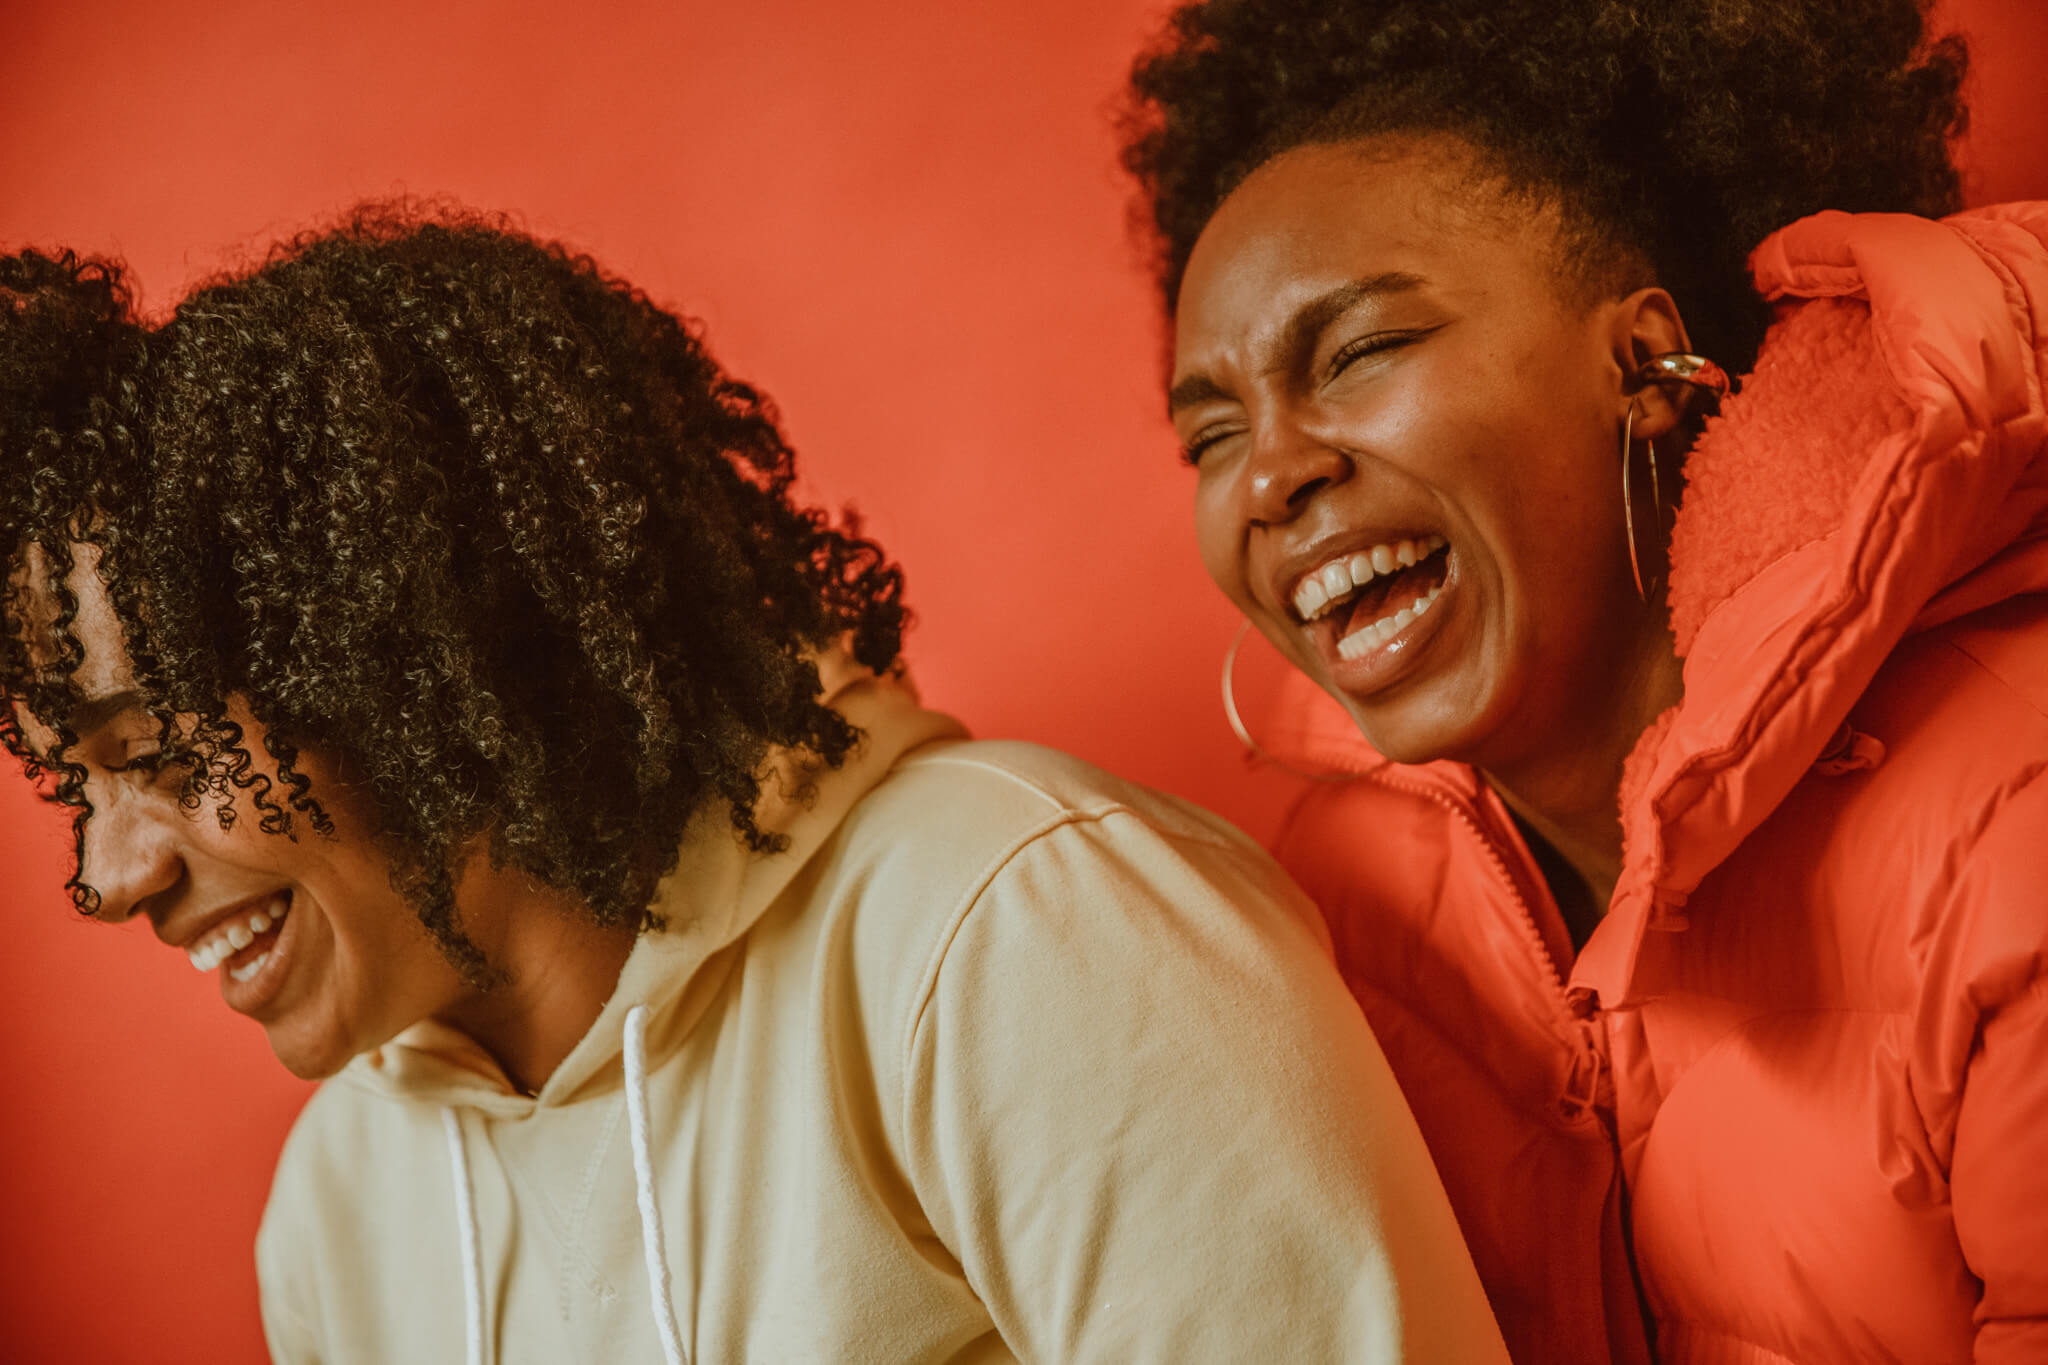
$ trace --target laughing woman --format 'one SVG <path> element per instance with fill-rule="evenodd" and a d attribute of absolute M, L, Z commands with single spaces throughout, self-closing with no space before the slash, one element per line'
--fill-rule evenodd
<path fill-rule="evenodd" d="M 1207 569 L 1253 625 L 1343 710 L 1335 727 L 1307 692 L 1259 738 L 1327 771 L 1283 837 L 1282 858 L 1325 907 L 1348 975 L 1422 1121 L 1514 1354 L 1526 1362 L 1980 1362 L 2048 1359 L 2048 466 L 2044 450 L 2048 205 L 1960 213 L 1948 142 L 1962 125 L 1960 43 L 1934 40 L 1916 0 L 1684 4 L 1215 0 L 1183 7 L 1135 71 L 1126 157 L 1150 210 L 1173 346 L 1169 407 L 1196 473 L 1196 522 Z"/>

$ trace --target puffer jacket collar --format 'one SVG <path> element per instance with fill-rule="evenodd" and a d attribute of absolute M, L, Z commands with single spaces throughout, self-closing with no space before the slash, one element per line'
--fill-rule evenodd
<path fill-rule="evenodd" d="M 1967 213 L 1938 222 L 1902 215 L 1816 214 L 1766 239 L 1751 262 L 1759 290 L 1782 314 L 1753 376 L 1688 456 L 1687 492 L 1673 537 L 1671 615 L 1685 666 L 1685 698 L 1641 739 L 1623 782 L 1624 870 L 1606 921 L 1578 960 L 1573 983 L 1611 1006 L 1626 1002 L 1644 932 L 1683 929 L 1685 899 L 1776 807 L 1817 760 L 1855 739 L 1842 730 L 1851 708 L 1900 639 L 2016 593 L 2048 589 L 2048 420 L 2042 400 L 2048 341 L 2048 203 Z M 1728 552 L 1790 502 L 1788 460 L 1835 474 L 1842 494 L 1784 537 L 1762 565 Z M 1817 411 L 1847 402 L 1841 421 L 1816 420 Z M 1861 307 L 1827 309 L 1824 300 L 1850 300 Z"/>

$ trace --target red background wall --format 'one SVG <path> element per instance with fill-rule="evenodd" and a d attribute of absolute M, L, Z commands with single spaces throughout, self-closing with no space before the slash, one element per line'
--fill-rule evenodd
<path fill-rule="evenodd" d="M 1213 678 L 1234 621 L 1203 580 L 1185 521 L 1189 488 L 1158 410 L 1159 337 L 1126 240 L 1106 108 L 1132 52 L 1164 6 L 1154 0 L 1044 0 L 973 7 L 940 0 L 762 0 L 585 4 L 372 0 L 290 8 L 251 0 L 12 0 L 0 12 L 0 246 L 60 243 L 127 256 L 157 308 L 193 279 L 359 197 L 403 190 L 514 210 L 706 322 L 722 359 L 778 396 L 815 500 L 860 503 L 874 532 L 906 563 L 921 622 L 910 651 L 927 695 L 986 733 L 1042 739 L 1213 806 L 1262 836 L 1272 829 L 1287 783 L 1246 769 L 1219 718 Z M 259 1032 L 144 928 L 80 924 L 58 892 L 66 855 L 60 829 L 0 772 L 0 911 L 14 944 L 0 959 L 0 1360 L 232 1362 L 263 1359 L 249 1249 L 276 1150 L 306 1090 L 275 1065 Z M 2048 8 L 2034 0 L 1950 0 L 1951 15 L 1979 36 L 1972 199 L 2048 196 L 2038 69 L 2048 52 Z"/>

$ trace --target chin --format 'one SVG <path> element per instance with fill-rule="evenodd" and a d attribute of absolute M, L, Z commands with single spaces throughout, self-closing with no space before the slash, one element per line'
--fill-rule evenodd
<path fill-rule="evenodd" d="M 1462 757 L 1459 747 L 1436 736 L 1417 732 L 1411 727 L 1384 727 L 1361 722 L 1360 729 L 1367 742 L 1378 755 L 1395 764 L 1413 766 Z"/>
<path fill-rule="evenodd" d="M 1449 760 L 1485 767 L 1485 756 L 1499 727 L 1493 718 L 1502 708 L 1496 690 L 1461 687 L 1453 679 L 1427 679 L 1397 698 L 1376 698 L 1368 702 L 1338 693 L 1338 698 L 1375 752 L 1395 764 L 1416 765 Z M 1486 700 L 1473 700 L 1472 691 L 1479 690 Z"/>
<path fill-rule="evenodd" d="M 302 1080 L 315 1082 L 327 1080 L 344 1069 L 356 1054 L 343 1046 L 294 1037 L 288 1026 L 275 1026 L 266 1029 L 269 1043 L 278 1060 L 291 1074 Z"/>

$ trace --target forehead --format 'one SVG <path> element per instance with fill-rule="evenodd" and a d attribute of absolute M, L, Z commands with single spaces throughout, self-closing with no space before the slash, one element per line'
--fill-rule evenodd
<path fill-rule="evenodd" d="M 1308 145 L 1291 149 L 1259 167 L 1220 205 L 1191 252 L 1176 313 L 1176 353 L 1182 365 L 1208 344 L 1235 342 L 1290 315 L 1304 303 L 1352 281 L 1394 272 L 1418 276 L 1435 295 L 1474 299 L 1555 290 L 1559 269 L 1559 224 L 1555 207 L 1491 174 L 1471 146 L 1450 137 L 1389 137 L 1358 142 Z"/>
<path fill-rule="evenodd" d="M 84 655 L 72 679 L 80 694 L 88 698 L 121 690 L 131 684 L 132 672 L 115 609 L 98 572 L 100 553 L 90 543 L 71 546 L 72 564 L 61 580 L 76 600 L 76 613 L 70 628 Z M 55 567 L 39 545 L 30 544 L 8 576 L 9 613 L 20 612 L 8 625 L 24 633 L 30 667 L 39 671 L 53 668 L 59 656 L 56 630 L 59 608 Z"/>

